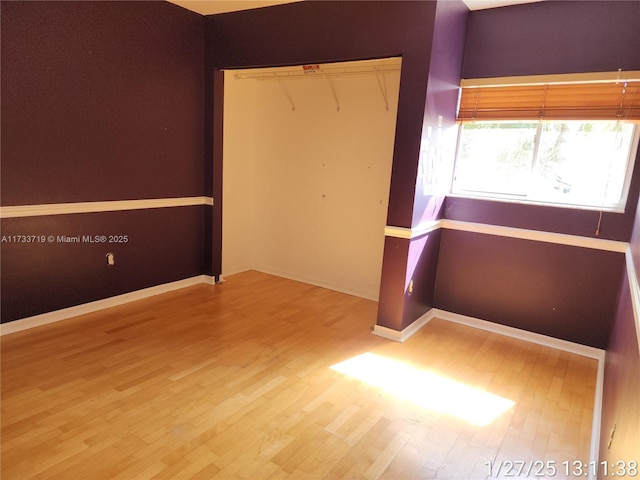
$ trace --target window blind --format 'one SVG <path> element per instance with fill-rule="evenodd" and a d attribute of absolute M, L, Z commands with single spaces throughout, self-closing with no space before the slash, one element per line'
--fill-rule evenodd
<path fill-rule="evenodd" d="M 464 122 L 479 120 L 615 120 L 640 122 L 640 79 L 633 80 L 545 83 L 494 85 L 462 85 L 457 121 Z"/>

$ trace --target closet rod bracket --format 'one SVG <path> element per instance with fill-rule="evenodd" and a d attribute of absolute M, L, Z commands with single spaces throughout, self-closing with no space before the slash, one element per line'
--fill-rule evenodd
<path fill-rule="evenodd" d="M 322 72 L 323 76 L 323 77 L 328 83 L 332 92 L 335 102 L 336 102 L 337 112 L 340 112 L 340 105 L 335 86 L 332 80 L 326 76 L 324 72 Z"/>
<path fill-rule="evenodd" d="M 295 111 L 295 105 L 289 91 L 286 86 L 284 82 L 281 78 L 278 78 L 278 83 L 289 102 L 291 106 L 292 111 Z"/>
<path fill-rule="evenodd" d="M 387 90 L 386 79 L 384 75 L 384 73 L 382 73 L 382 80 L 381 78 L 381 74 L 379 70 L 375 69 L 376 78 L 384 101 L 386 111 L 389 111 L 389 106 Z"/>

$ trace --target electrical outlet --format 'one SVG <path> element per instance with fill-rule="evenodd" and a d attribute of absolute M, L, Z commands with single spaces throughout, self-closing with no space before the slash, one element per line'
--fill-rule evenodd
<path fill-rule="evenodd" d="M 114 254 L 112 253 L 107 253 L 106 256 L 108 265 L 111 266 L 115 265 L 115 261 Z"/>

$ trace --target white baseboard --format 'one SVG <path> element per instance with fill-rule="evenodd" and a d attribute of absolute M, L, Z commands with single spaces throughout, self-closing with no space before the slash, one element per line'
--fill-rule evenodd
<path fill-rule="evenodd" d="M 630 245 L 625 252 L 626 271 L 629 283 L 632 307 L 635 327 L 639 350 L 640 350 L 640 284 L 638 280 L 638 275 L 635 266 Z"/>
<path fill-rule="evenodd" d="M 378 292 L 370 292 L 354 289 L 330 282 L 326 282 L 316 278 L 303 276 L 287 271 L 261 266 L 253 266 L 251 270 L 292 280 L 339 292 L 378 302 Z"/>
<path fill-rule="evenodd" d="M 226 277 L 227 277 L 240 273 L 252 270 L 254 269 L 251 266 L 247 264 L 238 266 L 226 267 L 223 263 L 222 274 Z"/>
<path fill-rule="evenodd" d="M 599 455 L 601 428 L 602 416 L 603 393 L 604 387 L 604 378 L 605 360 L 604 355 L 598 361 L 593 412 L 592 429 L 590 447 L 590 461 L 595 465 L 599 465 Z M 597 479 L 597 475 L 594 475 L 591 468 L 589 470 L 589 480 Z"/>
<path fill-rule="evenodd" d="M 557 349 L 598 360 L 604 360 L 605 351 L 600 349 L 520 329 L 438 309 L 432 308 L 422 316 L 402 331 L 398 331 L 378 325 L 374 326 L 374 334 L 393 340 L 403 342 L 434 318 L 438 318 L 495 333 Z"/>
<path fill-rule="evenodd" d="M 429 312 L 433 312 L 433 317 L 457 323 L 503 335 L 533 343 L 553 348 L 598 360 L 604 360 L 605 351 L 600 349 L 532 332 L 479 319 L 434 308 Z"/>
<path fill-rule="evenodd" d="M 433 313 L 433 309 L 431 309 L 402 331 L 395 330 L 382 326 L 376 324 L 372 333 L 378 336 L 396 341 L 403 342 L 409 338 L 436 316 Z"/>
<path fill-rule="evenodd" d="M 200 275 L 194 277 L 151 287 L 88 303 L 41 314 L 5 323 L 0 326 L 0 336 L 9 334 L 52 323 L 119 305 L 142 299 L 202 283 L 210 285 L 215 285 L 214 277 L 206 275 Z"/>

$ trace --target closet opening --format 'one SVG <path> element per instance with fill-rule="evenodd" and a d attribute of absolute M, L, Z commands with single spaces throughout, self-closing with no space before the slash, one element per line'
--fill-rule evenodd
<path fill-rule="evenodd" d="M 255 270 L 308 283 L 374 300 L 378 300 L 394 144 L 401 62 L 400 57 L 374 60 L 245 70 L 228 70 L 224 72 L 224 104 L 222 240 L 222 275 L 227 276 L 246 270 Z"/>

